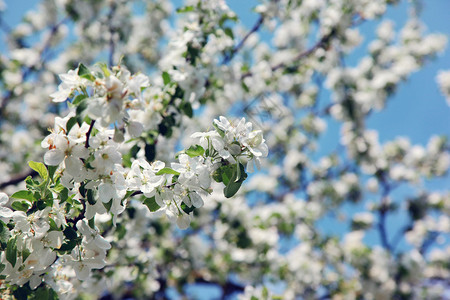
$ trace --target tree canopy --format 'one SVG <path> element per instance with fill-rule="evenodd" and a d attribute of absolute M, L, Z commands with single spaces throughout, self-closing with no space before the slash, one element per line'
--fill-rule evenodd
<path fill-rule="evenodd" d="M 258 0 L 249 12 L 256 21 L 246 29 L 240 15 L 224 0 L 131 0 L 43 0 L 24 14 L 19 24 L 8 24 L 4 16 L 15 5 L 0 1 L 0 28 L 4 42 L 0 62 L 0 298 L 26 299 L 252 299 L 441 299 L 450 293 L 450 194 L 448 187 L 450 148 L 447 135 L 432 135 L 426 144 L 413 144 L 406 135 L 382 142 L 376 129 L 368 125 L 369 118 L 383 111 L 405 81 L 444 51 L 447 41 L 445 34 L 428 33 L 421 19 L 422 1 L 376 0 Z M 389 10 L 400 4 L 408 8 L 408 20 L 398 29 L 384 17 Z M 444 102 L 450 103 L 450 70 L 442 70 L 435 76 Z M 375 23 L 377 28 L 361 57 L 354 56 L 364 37 L 361 25 Z M 392 122 L 402 122 L 402 114 Z"/>

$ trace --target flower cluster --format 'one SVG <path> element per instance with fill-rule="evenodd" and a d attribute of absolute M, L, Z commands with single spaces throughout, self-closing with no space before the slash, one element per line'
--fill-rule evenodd
<path fill-rule="evenodd" d="M 148 110 L 145 89 L 148 84 L 145 75 L 131 76 L 125 68 L 116 67 L 114 76 L 106 67 L 94 75 L 81 64 L 78 69 L 61 76 L 62 82 L 57 92 L 52 95 L 54 102 L 60 102 L 72 97 L 70 113 L 65 118 L 57 117 L 49 135 L 42 141 L 41 146 L 47 150 L 44 157 L 45 164 L 31 162 L 30 167 L 40 174 L 41 181 L 27 178 L 27 189 L 12 194 L 12 210 L 5 205 L 9 202 L 7 194 L 1 194 L 2 230 L 8 228 L 7 251 L 2 253 L 0 260 L 4 267 L 1 273 L 9 284 L 21 286 L 28 282 L 33 290 L 44 281 L 51 286 L 60 264 L 71 267 L 79 280 L 87 280 L 92 270 L 105 268 L 107 252 L 111 247 L 111 243 L 103 237 L 101 229 L 104 225 L 115 227 L 119 216 L 124 212 L 130 199 L 137 198 L 155 214 L 163 213 L 182 230 L 188 228 L 195 209 L 202 207 L 211 191 L 212 178 L 225 183 L 225 196 L 233 196 L 247 176 L 242 162 L 246 162 L 250 169 L 254 160 L 259 166 L 261 157 L 267 157 L 268 151 L 261 131 L 252 131 L 252 124 L 242 119 L 235 126 L 223 116 L 213 122 L 218 129 L 205 133 L 196 133 L 192 137 L 203 136 L 202 145 L 194 145 L 179 153 L 176 161 L 167 166 L 165 162 L 157 160 L 148 161 L 147 156 L 136 153 L 125 161 L 124 154 L 131 148 L 127 144 L 135 142 L 144 132 L 145 125 L 130 118 L 129 110 L 140 111 Z"/>
<path fill-rule="evenodd" d="M 450 250 L 450 193 L 444 188 L 450 165 L 448 136 L 431 136 L 428 142 L 414 132 L 421 123 L 406 119 L 376 129 L 379 110 L 404 106 L 431 107 L 439 102 L 390 96 L 402 91 L 401 84 L 410 78 L 413 87 L 418 88 L 416 72 L 443 51 L 447 39 L 433 23 L 427 34 L 420 12 L 442 4 L 430 3 L 422 8 L 419 1 L 379 0 L 260 0 L 253 10 L 255 22 L 248 27 L 224 0 L 186 0 L 181 8 L 178 1 L 158 0 L 122 0 L 94 1 L 74 0 L 66 1 L 40 1 L 15 26 L 2 18 L 2 33 L 7 40 L 0 59 L 0 188 L 10 196 L 0 193 L 0 299 L 151 298 L 193 298 L 192 291 L 205 283 L 222 291 L 222 299 L 242 293 L 241 298 L 324 299 L 441 299 L 448 289 Z M 436 78 L 443 95 L 449 99 L 449 70 L 441 70 Z M 396 10 L 409 9 L 409 19 L 390 21 L 385 14 L 395 4 Z M 443 119 L 417 117 L 439 133 Z M 218 115 L 245 115 L 253 124 L 240 120 L 215 119 Z M 242 185 L 244 179 L 263 162 L 265 171 L 249 176 L 249 183 Z M 379 26 L 366 44 L 364 35 L 372 25 Z M 385 140 L 401 128 L 401 134 L 411 136 Z M 98 59 L 121 66 L 94 64 Z M 270 160 L 264 161 L 268 148 L 272 150 Z M 0 15 L 7 5 L 0 0 Z"/>

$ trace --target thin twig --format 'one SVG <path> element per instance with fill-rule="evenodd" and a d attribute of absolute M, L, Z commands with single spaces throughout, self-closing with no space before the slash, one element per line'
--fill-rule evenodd
<path fill-rule="evenodd" d="M 11 185 L 15 185 L 21 182 L 27 178 L 29 176 L 33 176 L 37 175 L 37 172 L 33 170 L 30 170 L 29 172 L 22 174 L 21 174 L 16 177 L 14 177 L 7 181 L 2 183 L 0 183 L 0 189 L 6 188 L 6 187 Z"/>
<path fill-rule="evenodd" d="M 257 32 L 263 23 L 264 19 L 263 15 L 260 15 L 260 16 L 255 24 L 252 28 L 236 46 L 232 49 L 230 53 L 226 55 L 222 63 L 222 64 L 226 64 L 231 61 L 231 60 L 235 55 L 244 45 L 247 40 L 253 33 Z"/>
<path fill-rule="evenodd" d="M 86 208 L 85 199 L 79 199 L 82 201 L 80 201 L 83 207 L 78 216 L 72 219 L 67 219 L 67 223 L 68 222 L 72 223 L 76 225 L 77 222 L 85 218 Z"/>
<path fill-rule="evenodd" d="M 290 61 L 292 61 L 297 62 L 302 59 L 307 57 L 315 52 L 315 51 L 328 45 L 332 37 L 336 32 L 335 30 L 331 30 L 328 34 L 324 36 L 312 46 L 312 47 L 305 51 L 300 53 L 295 57 Z M 275 71 L 281 68 L 287 67 L 287 64 L 284 62 L 276 65 L 271 68 L 272 71 Z M 242 74 L 241 79 L 248 77 L 253 75 L 251 71 L 246 73 Z"/>
<path fill-rule="evenodd" d="M 109 44 L 109 57 L 108 61 L 109 67 L 112 67 L 114 63 L 115 45 L 114 38 L 114 34 L 116 30 L 117 29 L 113 27 L 112 22 L 117 6 L 114 2 L 112 2 L 109 14 L 108 15 L 108 27 L 110 35 Z"/>
<path fill-rule="evenodd" d="M 44 44 L 42 49 L 39 54 L 41 63 L 42 66 L 46 62 L 46 57 L 44 57 L 49 49 L 52 39 L 56 33 L 58 28 L 67 20 L 65 18 L 59 22 L 53 25 L 50 30 L 50 34 L 48 38 Z M 0 116 L 4 115 L 6 107 L 11 99 L 12 99 L 14 95 L 11 87 L 5 94 L 2 99 L 0 106 Z M 38 68 L 37 66 L 29 66 L 22 69 L 22 82 L 25 82 L 32 73 L 32 71 L 41 71 L 42 68 Z M 24 48 L 31 48 L 29 47 L 21 47 Z M 0 20 L 1 22 L 1 17 Z M 20 45 L 23 46 L 25 45 Z"/>
<path fill-rule="evenodd" d="M 386 228 L 386 218 L 389 211 L 389 205 L 388 196 L 391 190 L 391 188 L 386 180 L 384 172 L 380 177 L 380 181 L 382 188 L 382 193 L 380 201 L 379 216 L 378 228 L 382 245 L 383 247 L 391 253 L 393 249 L 391 245 L 388 240 Z"/>
<path fill-rule="evenodd" d="M 406 233 L 411 230 L 412 230 L 412 225 L 410 224 L 405 226 L 399 230 L 398 231 L 394 237 L 391 244 L 392 246 L 392 251 L 395 252 L 395 251 L 398 246 L 398 245 L 405 234 Z"/>
<path fill-rule="evenodd" d="M 419 250 L 420 254 L 423 255 L 427 252 L 428 248 L 433 244 L 439 235 L 439 232 L 435 231 L 430 231 L 432 232 L 428 232 L 427 237 L 423 242 Z"/>
<path fill-rule="evenodd" d="M 91 133 L 95 123 L 95 120 L 92 120 L 88 131 L 86 135 L 86 137 L 85 148 L 89 148 L 89 141 Z"/>

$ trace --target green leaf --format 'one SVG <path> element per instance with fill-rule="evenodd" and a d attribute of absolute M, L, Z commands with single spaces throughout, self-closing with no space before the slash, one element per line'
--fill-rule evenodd
<path fill-rule="evenodd" d="M 90 227 L 95 230 L 96 229 L 95 222 L 95 217 L 92 217 L 92 218 L 88 220 L 88 223 L 89 227 Z"/>
<path fill-rule="evenodd" d="M 186 115 L 190 118 L 194 117 L 193 116 L 193 110 L 191 104 L 188 102 L 183 102 L 180 106 L 181 111 L 183 111 L 185 115 Z"/>
<path fill-rule="evenodd" d="M 183 211 L 187 214 L 189 214 L 196 209 L 195 208 L 193 205 L 189 207 L 190 206 L 187 206 L 183 201 L 180 206 Z"/>
<path fill-rule="evenodd" d="M 77 238 L 78 236 L 76 231 L 71 227 L 66 227 L 63 232 L 67 239 L 69 240 L 73 240 Z"/>
<path fill-rule="evenodd" d="M 48 166 L 48 168 L 49 178 L 53 181 L 54 178 L 53 178 L 56 171 L 58 167 L 59 166 Z"/>
<path fill-rule="evenodd" d="M 162 75 L 163 80 L 164 84 L 165 85 L 169 84 L 171 81 L 170 75 L 166 72 L 163 72 Z"/>
<path fill-rule="evenodd" d="M 6 255 L 6 257 L 7 261 L 11 263 L 12 267 L 14 267 L 16 263 L 17 257 L 17 237 L 13 237 L 15 238 L 10 238 L 7 244 Z"/>
<path fill-rule="evenodd" d="M 81 125 L 83 121 L 82 115 L 85 110 L 87 107 L 87 99 L 83 99 L 78 105 L 76 109 L 77 121 L 79 125 Z"/>
<path fill-rule="evenodd" d="M 153 144 L 145 144 L 144 151 L 145 149 L 145 156 L 148 161 L 153 161 L 155 159 L 156 155 L 156 148 L 155 144 L 151 143 Z"/>
<path fill-rule="evenodd" d="M 231 178 L 236 167 L 236 165 L 224 165 L 220 167 L 213 173 L 213 179 L 217 182 L 222 182 L 226 185 L 228 185 L 230 178 Z"/>
<path fill-rule="evenodd" d="M 56 223 L 52 218 L 49 218 L 50 231 L 59 231 L 59 228 Z"/>
<path fill-rule="evenodd" d="M 77 244 L 77 240 L 68 240 L 67 242 L 63 243 L 59 249 L 56 249 L 57 251 L 62 253 L 65 252 L 69 252 L 73 250 Z"/>
<path fill-rule="evenodd" d="M 117 235 L 118 240 L 122 240 L 125 236 L 127 232 L 126 227 L 119 223 L 120 224 L 117 224 L 115 232 Z"/>
<path fill-rule="evenodd" d="M 238 162 L 237 161 L 236 173 L 236 177 L 235 182 L 239 181 L 241 178 L 241 166 L 240 168 L 241 164 Z"/>
<path fill-rule="evenodd" d="M 87 96 L 83 94 L 81 94 L 77 95 L 73 100 L 72 103 L 75 107 L 76 106 L 80 103 L 85 99 L 87 98 Z M 70 129 L 66 130 L 69 131 L 69 130 Z"/>
<path fill-rule="evenodd" d="M 28 189 L 35 189 L 39 187 L 40 183 L 39 181 L 35 180 L 33 180 L 31 176 L 28 176 L 25 180 L 26 185 Z"/>
<path fill-rule="evenodd" d="M 226 198 L 230 198 L 236 194 L 242 184 L 242 181 L 234 182 L 236 181 L 230 181 L 228 185 L 224 188 L 224 194 Z"/>
<path fill-rule="evenodd" d="M 154 196 L 150 198 L 146 198 L 143 203 L 143 204 L 147 206 L 151 212 L 154 212 L 160 209 L 160 207 L 156 202 L 155 198 Z"/>
<path fill-rule="evenodd" d="M 63 185 L 58 182 L 57 184 L 53 186 L 51 190 L 58 194 L 65 188 Z"/>
<path fill-rule="evenodd" d="M 40 210 L 44 210 L 47 206 L 45 202 L 41 200 L 38 200 L 36 203 L 37 208 Z"/>
<path fill-rule="evenodd" d="M 10 235 L 9 229 L 8 228 L 4 222 L 0 220 L 0 248 L 2 251 L 6 247 L 8 239 L 9 239 Z"/>
<path fill-rule="evenodd" d="M 94 81 L 95 79 L 91 72 L 84 64 L 80 63 L 78 68 L 78 72 L 77 74 L 82 78 L 84 78 L 90 81 Z"/>
<path fill-rule="evenodd" d="M 13 296 L 18 300 L 28 300 L 29 298 L 29 296 L 31 296 L 33 292 L 30 288 L 29 285 L 24 285 L 20 287 L 17 287 L 13 292 Z"/>
<path fill-rule="evenodd" d="M 205 151 L 203 147 L 199 145 L 193 145 L 186 149 L 185 152 L 186 154 L 191 157 L 194 157 L 203 155 Z"/>
<path fill-rule="evenodd" d="M 180 8 L 179 8 L 175 11 L 178 13 L 184 13 L 194 11 L 194 6 L 190 5 L 192 6 L 187 6 Z"/>
<path fill-rule="evenodd" d="M 68 133 L 69 131 L 70 133 L 71 128 L 77 123 L 77 117 L 75 116 L 71 118 L 67 121 L 66 127 Z"/>
<path fill-rule="evenodd" d="M 21 199 L 25 199 L 30 201 L 31 202 L 35 201 L 35 199 L 32 192 L 31 192 L 27 190 L 23 190 L 16 192 L 10 196 L 12 197 L 10 198 Z"/>
<path fill-rule="evenodd" d="M 166 167 L 162 169 L 156 173 L 156 175 L 171 174 L 176 175 L 180 175 L 180 173 L 170 168 Z"/>
<path fill-rule="evenodd" d="M 217 125 L 216 123 L 215 125 L 214 121 L 212 124 L 213 126 L 222 138 L 226 135 L 225 134 L 224 131 L 220 129 Z"/>
<path fill-rule="evenodd" d="M 112 198 L 109 202 L 103 203 L 103 205 L 106 209 L 108 212 L 109 212 L 112 206 L 113 200 Z"/>
<path fill-rule="evenodd" d="M 237 171 L 236 165 L 235 165 L 232 177 L 229 180 L 224 189 L 224 194 L 226 198 L 229 198 L 235 195 L 241 186 L 243 181 L 247 178 L 247 173 L 246 175 L 244 167 L 243 165 L 239 163 L 239 169 L 241 170 Z M 238 180 L 238 171 L 240 173 L 240 177 Z"/>
<path fill-rule="evenodd" d="M 37 172 L 44 181 L 46 181 L 48 178 L 48 173 L 47 169 L 43 163 L 31 161 L 29 163 L 29 167 Z"/>
<path fill-rule="evenodd" d="M 91 205 L 95 205 L 96 201 L 94 198 L 94 195 L 93 190 L 89 189 L 87 191 L 87 199 L 89 204 Z"/>
<path fill-rule="evenodd" d="M 45 300 L 49 299 L 49 290 L 44 287 L 43 288 L 39 288 L 35 291 L 34 295 L 34 299 L 37 300 Z"/>
<path fill-rule="evenodd" d="M 68 198 L 68 189 L 64 187 L 60 192 L 59 195 L 60 200 L 61 198 L 61 203 L 65 202 Z"/>
<path fill-rule="evenodd" d="M 29 202 L 23 201 L 14 201 L 11 205 L 11 207 L 15 210 L 20 211 L 27 212 L 30 207 Z"/>
<path fill-rule="evenodd" d="M 234 35 L 232 29 L 230 27 L 226 27 L 224 30 L 225 34 L 228 36 L 232 39 L 234 39 Z"/>
<path fill-rule="evenodd" d="M 22 252 L 22 261 L 24 261 L 28 258 L 31 253 L 30 250 L 29 251 L 26 247 Z"/>
<path fill-rule="evenodd" d="M 101 69 L 106 77 L 109 77 L 110 76 L 110 72 L 106 64 L 104 63 L 97 63 L 97 64 Z"/>

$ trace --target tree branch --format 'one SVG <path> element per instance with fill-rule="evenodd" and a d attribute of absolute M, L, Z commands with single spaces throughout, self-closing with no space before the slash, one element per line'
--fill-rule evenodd
<path fill-rule="evenodd" d="M 86 134 L 86 137 L 85 148 L 89 148 L 89 141 L 91 133 L 95 123 L 95 120 L 92 120 L 88 131 Z"/>
<path fill-rule="evenodd" d="M 109 44 L 109 57 L 108 61 L 109 67 L 112 67 L 114 63 L 115 45 L 114 38 L 114 34 L 116 30 L 117 29 L 113 27 L 112 22 L 117 6 L 115 2 L 111 2 L 110 13 L 109 11 L 108 18 L 108 27 L 110 35 Z"/>
<path fill-rule="evenodd" d="M 305 51 L 298 54 L 292 61 L 297 62 L 302 59 L 307 57 L 315 52 L 315 51 L 328 45 L 332 37 L 332 36 L 336 34 L 336 30 L 332 29 L 328 34 L 324 36 L 312 46 L 312 47 Z M 272 71 L 275 71 L 281 68 L 283 68 L 288 67 L 286 63 L 279 63 L 271 68 Z M 249 72 L 242 74 L 241 79 L 248 77 L 253 75 L 253 73 L 249 71 Z"/>
<path fill-rule="evenodd" d="M 252 28 L 236 46 L 232 49 L 230 53 L 226 55 L 222 63 L 222 64 L 226 64 L 231 61 L 231 60 L 235 55 L 244 45 L 248 38 L 254 33 L 258 31 L 263 23 L 264 19 L 263 15 L 260 15 L 260 16 L 255 24 Z"/>
<path fill-rule="evenodd" d="M 37 172 L 33 170 L 31 170 L 26 173 L 20 174 L 16 177 L 11 178 L 10 180 L 2 183 L 0 183 L 0 189 L 6 188 L 6 187 L 11 185 L 15 185 L 26 179 L 29 176 L 33 176 L 37 175 Z"/>
<path fill-rule="evenodd" d="M 391 245 L 388 240 L 386 228 L 386 218 L 389 208 L 388 196 L 391 190 L 390 186 L 386 180 L 384 172 L 382 173 L 379 178 L 382 188 L 382 195 L 380 201 L 379 216 L 378 228 L 381 241 L 383 247 L 391 253 L 393 249 Z"/>

